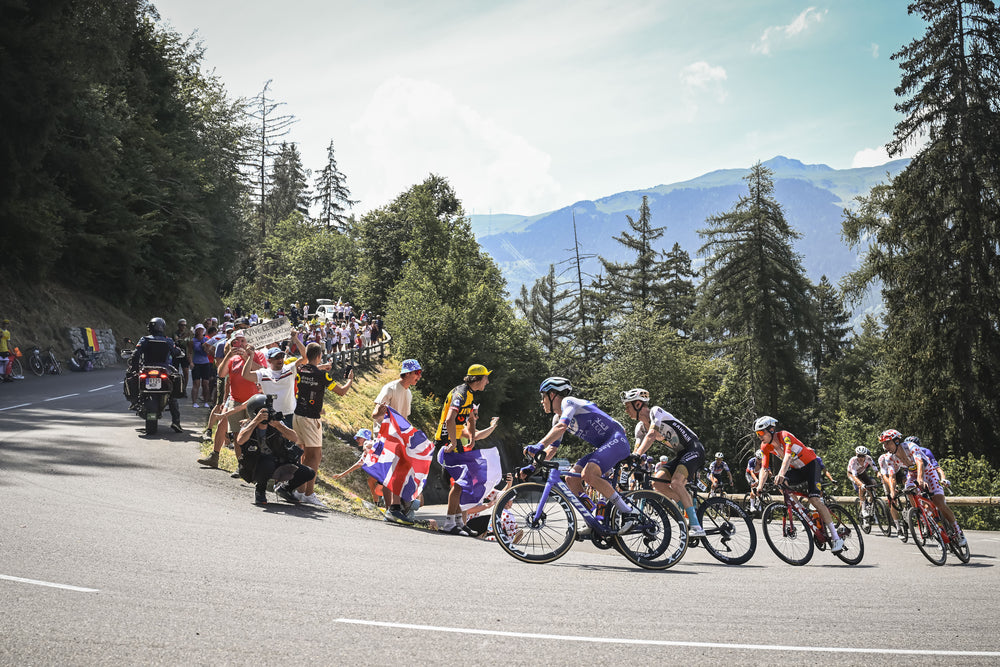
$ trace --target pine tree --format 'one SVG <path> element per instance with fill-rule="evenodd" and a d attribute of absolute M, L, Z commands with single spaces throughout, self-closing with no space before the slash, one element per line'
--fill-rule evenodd
<path fill-rule="evenodd" d="M 810 337 L 810 363 L 814 381 L 815 417 L 814 434 L 823 433 L 822 426 L 834 424 L 839 406 L 839 393 L 834 389 L 826 392 L 827 374 L 830 368 L 844 357 L 849 344 L 848 340 L 851 330 L 849 323 L 850 318 L 844 307 L 842 297 L 824 274 L 817 285 L 812 288 L 815 317 L 814 323 L 815 327 Z"/>
<path fill-rule="evenodd" d="M 903 77 L 895 93 L 903 100 L 895 106 L 905 117 L 897 126 L 888 153 L 896 156 L 908 145 L 926 137 L 927 143 L 890 185 L 873 190 L 855 212 L 845 212 L 844 235 L 853 246 L 868 245 L 863 264 L 847 283 L 854 298 L 876 280 L 881 282 L 887 312 L 887 351 L 899 382 L 888 398 L 894 425 L 918 432 L 941 455 L 951 449 L 985 454 L 1000 462 L 1000 451 L 993 445 L 1000 425 L 1000 331 L 1000 246 L 1000 131 L 1000 19 L 995 4 L 986 0 L 920 0 L 909 5 L 909 13 L 921 15 L 928 25 L 926 32 L 892 57 L 899 61 Z"/>
<path fill-rule="evenodd" d="M 665 227 L 653 227 L 648 201 L 648 196 L 644 195 L 640 206 L 638 220 L 626 214 L 627 223 L 632 232 L 624 231 L 613 239 L 636 254 L 633 263 L 616 263 L 600 257 L 608 281 L 620 304 L 620 312 L 628 314 L 638 311 L 642 313 L 651 314 L 655 308 L 661 307 L 667 299 L 663 282 L 664 272 L 662 264 L 659 260 L 659 251 L 654 248 L 654 243 L 664 235 Z"/>
<path fill-rule="evenodd" d="M 706 260 L 699 301 L 699 317 L 710 333 L 732 357 L 735 369 L 732 377 L 744 377 L 752 392 L 751 409 L 756 412 L 780 416 L 788 423 L 799 417 L 811 394 L 800 360 L 806 337 L 812 326 L 809 286 L 798 255 L 793 252 L 791 242 L 799 236 L 787 223 L 780 206 L 774 198 L 772 172 L 758 162 L 744 179 L 749 187 L 749 194 L 741 197 L 730 212 L 708 218 L 709 227 L 698 232 L 706 240 L 699 252 Z"/>
<path fill-rule="evenodd" d="M 346 220 L 346 210 L 359 202 L 350 199 L 351 194 L 346 184 L 346 177 L 338 168 L 334 152 L 334 147 L 332 139 L 327 149 L 327 164 L 317 177 L 315 183 L 316 194 L 312 200 L 320 205 L 320 213 L 318 220 L 328 228 L 332 226 L 339 227 L 343 226 Z"/>
<path fill-rule="evenodd" d="M 268 194 L 271 188 L 271 165 L 278 154 L 279 142 L 290 133 L 290 128 L 297 120 L 294 116 L 278 113 L 284 102 L 275 102 L 268 91 L 272 80 L 268 80 L 260 93 L 249 102 L 247 114 L 250 122 L 255 126 L 253 135 L 246 147 L 253 159 L 243 164 L 250 187 L 250 192 L 256 203 L 258 220 L 262 240 L 266 236 L 269 222 L 267 207 Z"/>
<path fill-rule="evenodd" d="M 550 360 L 557 363 L 549 369 L 554 371 L 564 359 L 567 343 L 574 329 L 575 320 L 574 305 L 569 292 L 557 279 L 554 265 L 550 265 L 548 274 L 536 280 L 529 293 L 526 287 L 522 285 L 520 298 L 515 299 L 515 305 L 525 317 L 531 329 L 532 334 Z"/>
<path fill-rule="evenodd" d="M 662 309 L 671 328 L 675 330 L 682 330 L 686 328 L 688 320 L 694 311 L 696 299 L 694 279 L 698 274 L 692 268 L 692 263 L 689 253 L 681 248 L 679 244 L 675 243 L 671 250 L 664 256 L 663 267 L 664 301 Z"/>
<path fill-rule="evenodd" d="M 310 174 L 303 166 L 300 154 L 295 143 L 282 142 L 273 163 L 271 179 L 271 189 L 267 196 L 267 209 L 272 226 L 294 212 L 298 212 L 308 219 L 310 196 L 307 179 Z"/>

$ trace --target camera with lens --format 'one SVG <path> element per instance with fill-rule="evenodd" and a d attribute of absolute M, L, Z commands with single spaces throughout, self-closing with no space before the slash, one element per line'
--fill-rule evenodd
<path fill-rule="evenodd" d="M 265 406 L 268 416 L 267 418 L 268 422 L 276 420 L 281 420 L 283 417 L 283 413 L 279 411 L 275 411 L 273 407 L 273 402 L 276 395 L 268 394 L 266 397 Z"/>

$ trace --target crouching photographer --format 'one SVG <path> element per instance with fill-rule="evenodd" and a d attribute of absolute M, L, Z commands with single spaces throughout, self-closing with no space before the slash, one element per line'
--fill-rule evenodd
<path fill-rule="evenodd" d="M 299 502 L 292 490 L 315 478 L 315 472 L 298 461 L 304 451 L 297 445 L 298 435 L 282 422 L 282 415 L 274 411 L 272 405 L 273 397 L 259 394 L 252 397 L 246 404 L 246 413 L 253 416 L 245 421 L 236 439 L 235 447 L 239 465 L 239 474 L 244 481 L 255 483 L 255 504 L 263 505 L 267 504 L 266 485 L 271 478 L 275 480 L 275 493 L 281 498 L 292 503 Z"/>

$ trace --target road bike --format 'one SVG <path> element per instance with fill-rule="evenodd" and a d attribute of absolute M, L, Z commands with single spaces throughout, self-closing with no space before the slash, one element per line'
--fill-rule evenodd
<path fill-rule="evenodd" d="M 857 512 L 860 521 L 860 525 L 865 534 L 870 534 L 873 524 L 877 525 L 884 536 L 891 536 L 891 520 L 889 510 L 885 500 L 878 497 L 875 484 L 865 486 L 864 499 L 856 502 Z"/>
<path fill-rule="evenodd" d="M 959 546 L 959 538 L 954 526 L 943 519 L 932 499 L 925 492 L 914 487 L 907 487 L 905 493 L 912 496 L 915 504 L 906 510 L 906 522 L 915 543 L 921 552 L 931 563 L 940 566 L 945 564 L 949 550 L 953 552 L 962 563 L 968 563 L 971 558 L 971 552 L 967 543 L 963 546 Z"/>
<path fill-rule="evenodd" d="M 780 487 L 784 500 L 774 502 L 763 509 L 762 526 L 765 539 L 772 550 L 780 559 L 792 565 L 803 565 L 809 562 L 816 548 L 824 550 L 833 544 L 817 510 L 807 511 L 800 500 L 807 496 L 804 492 L 791 489 L 787 484 Z M 844 541 L 843 549 L 835 554 L 842 561 L 853 566 L 860 563 L 864 554 L 864 546 L 861 532 L 850 513 L 843 506 L 833 503 L 826 506 L 831 513 L 838 536 Z"/>
<path fill-rule="evenodd" d="M 754 495 L 748 492 L 744 496 L 741 505 L 746 512 L 752 516 L 759 516 L 762 512 L 763 508 L 773 502 L 772 493 L 778 493 L 772 482 L 766 481 L 764 487 L 760 493 L 756 494 L 756 507 L 751 510 L 751 503 L 754 499 Z"/>
<path fill-rule="evenodd" d="M 45 353 L 42 353 L 38 346 L 32 346 L 27 362 L 29 367 L 34 374 L 39 377 L 45 374 L 57 374 L 61 373 L 61 367 L 50 347 Z"/>
<path fill-rule="evenodd" d="M 9 375 L 9 377 L 15 380 L 24 380 L 24 374 L 20 359 L 23 355 L 19 348 L 15 346 L 9 350 L 8 356 L 5 361 L 9 365 L 9 369 L 5 369 Z"/>
<path fill-rule="evenodd" d="M 755 553 L 757 537 L 751 516 L 737 503 L 726 497 L 713 497 L 705 499 L 703 495 L 708 489 L 700 480 L 696 482 L 688 482 L 685 487 L 692 499 L 699 522 L 705 532 L 705 537 L 687 537 L 688 549 L 702 545 L 715 558 L 725 564 L 738 565 L 747 562 Z M 666 480 L 656 479 L 645 466 L 639 465 L 632 470 L 632 478 L 639 488 L 655 491 L 654 483 L 668 484 Z M 670 504 L 683 518 L 683 508 L 678 509 L 680 505 L 671 499 Z"/>
<path fill-rule="evenodd" d="M 603 512 L 597 513 L 570 489 L 564 479 L 582 476 L 578 472 L 561 472 L 556 461 L 545 461 L 542 452 L 527 469 L 532 473 L 539 471 L 544 482 L 523 482 L 506 491 L 497 499 L 491 519 L 491 526 L 497 542 L 508 554 L 521 561 L 531 563 L 549 563 L 565 555 L 576 541 L 590 540 L 601 549 L 614 548 L 632 563 L 646 569 L 659 570 L 669 568 L 681 559 L 687 547 L 687 529 L 683 518 L 667 499 L 655 492 L 647 490 L 630 491 L 621 495 L 637 511 L 638 521 L 626 531 L 621 531 L 622 516 L 613 502 L 604 506 Z M 503 515 L 506 510 L 516 527 L 505 529 Z M 582 518 L 590 532 L 578 532 L 577 514 Z"/>

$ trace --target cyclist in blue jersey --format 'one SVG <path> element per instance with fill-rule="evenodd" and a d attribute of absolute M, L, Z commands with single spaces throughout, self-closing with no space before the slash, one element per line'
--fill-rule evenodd
<path fill-rule="evenodd" d="M 689 537 L 704 537 L 705 533 L 698 520 L 693 501 L 686 488 L 686 483 L 695 481 L 695 473 L 705 460 L 704 448 L 697 435 L 688 427 L 660 406 L 649 407 L 649 393 L 645 389 L 634 388 L 621 393 L 621 399 L 629 417 L 638 420 L 635 432 L 637 443 L 634 454 L 644 455 L 655 441 L 662 441 L 674 454 L 674 458 L 662 466 L 657 466 L 652 483 L 655 490 L 680 503 L 687 514 L 690 525 Z"/>
<path fill-rule="evenodd" d="M 572 491 L 580 497 L 584 494 L 582 482 L 586 483 L 615 505 L 622 515 L 619 533 L 625 533 L 641 519 L 635 509 L 629 505 L 603 476 L 619 462 L 630 455 L 629 440 L 622 425 L 591 402 L 582 399 L 569 397 L 573 387 L 568 379 L 560 377 L 548 377 L 540 384 L 541 404 L 546 414 L 553 414 L 553 425 L 549 432 L 536 444 L 525 448 L 525 454 L 534 455 L 544 451 L 546 460 L 553 458 L 566 432 L 577 436 L 592 446 L 594 451 L 584 456 L 573 465 L 572 472 L 582 474 L 582 481 L 580 477 L 567 477 L 566 482 Z"/>

